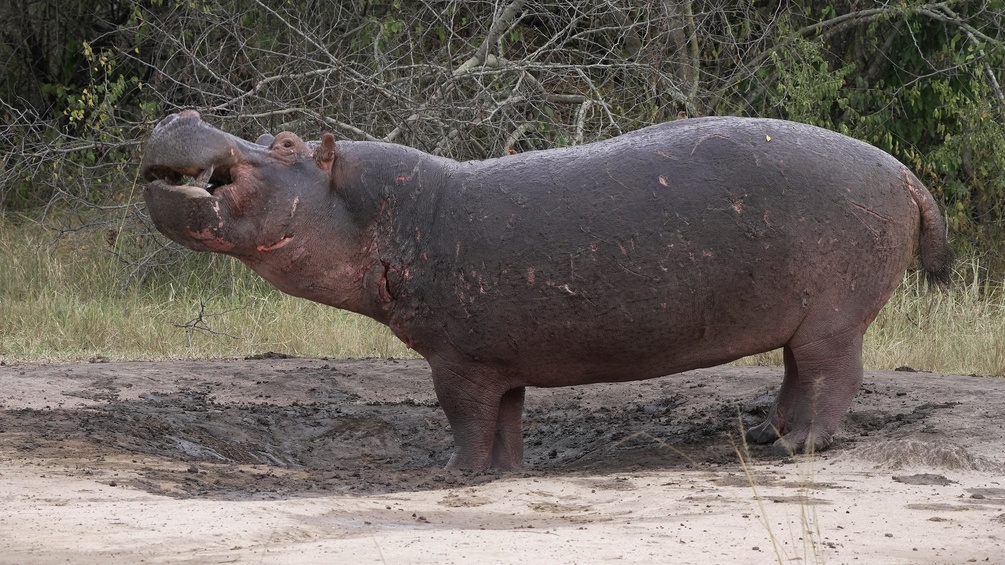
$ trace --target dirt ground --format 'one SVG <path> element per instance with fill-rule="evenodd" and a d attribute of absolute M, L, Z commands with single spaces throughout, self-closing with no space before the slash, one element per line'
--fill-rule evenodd
<path fill-rule="evenodd" d="M 468 474 L 441 470 L 453 449 L 449 427 L 434 398 L 427 365 L 422 361 L 289 359 L 269 354 L 259 359 L 0 366 L 0 563 L 593 563 L 613 561 L 628 563 L 1005 563 L 1005 379 L 870 370 L 834 447 L 815 456 L 775 457 L 761 446 L 743 447 L 739 429 L 759 420 L 782 379 L 778 368 L 720 367 L 635 383 L 528 390 L 524 428 L 527 453 L 525 472 Z"/>

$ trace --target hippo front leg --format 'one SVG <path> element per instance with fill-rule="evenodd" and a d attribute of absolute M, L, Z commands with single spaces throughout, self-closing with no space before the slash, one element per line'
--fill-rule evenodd
<path fill-rule="evenodd" d="M 447 464 L 447 468 L 481 470 L 489 468 L 504 469 L 518 469 L 523 467 L 523 445 L 521 425 L 525 391 L 524 387 L 508 388 L 490 372 L 466 366 L 463 371 L 452 368 L 438 368 L 433 366 L 433 380 L 437 398 L 449 421 L 457 448 Z"/>
<path fill-rule="evenodd" d="M 525 393 L 524 386 L 508 390 L 503 396 L 500 403 L 489 467 L 497 469 L 520 469 L 523 465 L 524 449 L 521 424 Z"/>

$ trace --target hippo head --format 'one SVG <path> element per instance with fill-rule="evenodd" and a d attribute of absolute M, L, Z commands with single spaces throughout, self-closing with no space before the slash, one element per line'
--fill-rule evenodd
<path fill-rule="evenodd" d="M 168 116 L 157 125 L 146 146 L 140 172 L 149 183 L 145 191 L 145 199 L 156 227 L 173 240 L 194 250 L 222 252 L 247 260 L 289 244 L 296 236 L 297 210 L 305 199 L 317 199 L 320 195 L 313 193 L 327 186 L 334 157 L 334 140 L 330 134 L 312 148 L 293 133 L 283 132 L 276 136 L 263 135 L 254 144 L 218 130 L 203 121 L 197 112 L 188 111 Z"/>
<path fill-rule="evenodd" d="M 331 134 L 325 134 L 320 142 L 306 143 L 289 131 L 249 142 L 211 127 L 193 110 L 168 116 L 157 125 L 145 147 L 140 173 L 148 182 L 144 195 L 151 217 L 157 229 L 178 243 L 197 251 L 210 251 L 234 255 L 284 292 L 340 307 L 355 309 L 368 267 L 376 261 L 366 253 L 374 247 L 365 243 L 366 226 L 353 217 L 340 191 L 334 188 L 335 141 Z"/>

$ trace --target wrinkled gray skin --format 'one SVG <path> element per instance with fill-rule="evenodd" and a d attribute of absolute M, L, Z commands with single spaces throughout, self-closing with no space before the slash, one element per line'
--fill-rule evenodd
<path fill-rule="evenodd" d="M 599 143 L 462 163 L 391 144 L 336 141 L 329 133 L 310 145 L 288 131 L 251 143 L 214 129 L 190 111 L 164 118 L 148 140 L 142 165 L 146 201 L 157 228 L 191 249 L 232 254 L 286 293 L 371 316 L 428 359 L 437 396 L 452 426 L 457 450 L 447 466 L 475 469 L 520 467 L 524 456 L 520 425 L 525 388 L 645 379 L 717 364 L 782 347 L 786 374 L 768 419 L 748 431 L 748 438 L 787 451 L 828 447 L 862 380 L 862 337 L 920 249 L 922 266 L 937 277 L 946 275 L 951 256 L 938 207 L 919 180 L 891 156 L 866 144 L 816 127 L 781 121 L 737 118 L 688 119 L 654 126 Z"/>

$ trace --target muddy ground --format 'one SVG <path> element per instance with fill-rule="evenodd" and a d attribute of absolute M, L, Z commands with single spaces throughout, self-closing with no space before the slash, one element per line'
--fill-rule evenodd
<path fill-rule="evenodd" d="M 635 383 L 529 390 L 524 425 L 527 469 L 516 473 L 465 473 L 441 470 L 453 449 L 449 426 L 434 397 L 424 361 L 291 359 L 270 355 L 258 359 L 0 366 L 0 563 L 246 563 L 465 563 L 470 562 L 797 563 L 1005 563 L 1005 378 L 869 371 L 835 446 L 815 456 L 777 457 L 761 446 L 742 446 L 740 428 L 761 418 L 781 380 L 780 368 L 720 367 Z"/>

